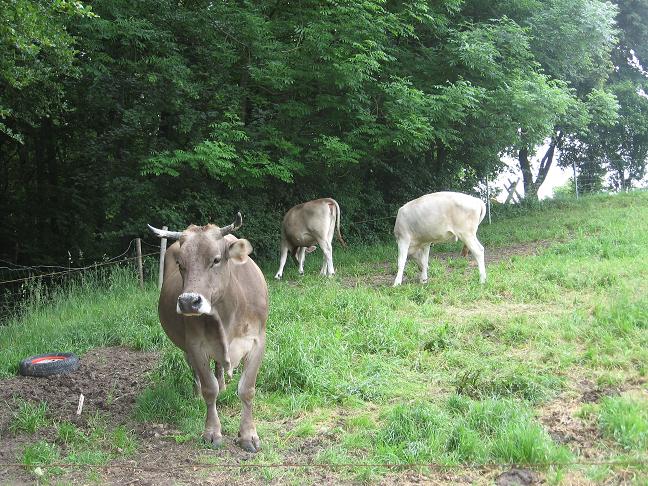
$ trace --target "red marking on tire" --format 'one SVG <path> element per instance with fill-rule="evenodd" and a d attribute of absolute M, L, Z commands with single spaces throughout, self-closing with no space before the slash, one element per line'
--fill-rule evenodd
<path fill-rule="evenodd" d="M 67 358 L 63 356 L 47 356 L 45 357 L 37 358 L 31 361 L 32 364 L 43 363 L 49 363 L 51 362 L 64 360 Z"/>

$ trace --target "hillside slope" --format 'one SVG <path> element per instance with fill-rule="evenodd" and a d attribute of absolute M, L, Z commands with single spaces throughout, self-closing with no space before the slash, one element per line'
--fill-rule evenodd
<path fill-rule="evenodd" d="M 112 464 L 116 467 L 84 470 L 45 468 L 45 473 L 62 480 L 85 481 L 92 475 L 102 481 L 119 482 L 124 472 L 114 465 L 128 458 L 145 465 L 156 454 L 164 459 L 156 475 L 145 468 L 136 470 L 135 478 L 184 482 L 257 481 L 409 481 L 425 476 L 428 480 L 488 482 L 518 464 L 532 477 L 572 483 L 645 478 L 648 458 L 648 192 L 548 203 L 533 211 L 495 214 L 492 226 L 484 222 L 478 234 L 487 251 L 488 284 L 479 286 L 476 266 L 459 256 L 460 244 L 440 245 L 431 256 L 429 284 L 418 285 L 415 265 L 408 263 L 405 286 L 390 288 L 397 262 L 394 243 L 335 251 L 336 277 L 328 281 L 318 276 L 321 252 L 307 256 L 306 276 L 299 278 L 294 266 L 287 267 L 283 282 L 270 281 L 271 305 L 266 355 L 257 384 L 256 419 L 264 449 L 252 459 L 234 446 L 240 408 L 235 383 L 219 398 L 219 411 L 228 443 L 224 452 L 202 450 L 197 439 L 204 418 L 202 402 L 191 397 L 190 375 L 180 353 L 168 344 L 156 320 L 157 291 L 152 284 L 141 292 L 127 272 L 114 272 L 107 287 L 92 284 L 92 277 L 46 306 L 32 305 L 27 313 L 0 331 L 0 387 L 13 389 L 0 420 L 0 436 L 14 438 L 0 447 L 0 457 L 16 456 L 29 467 L 0 470 L 0 480 L 29 478 L 36 463 Z M 20 379 L 10 378 L 22 356 L 55 350 L 83 354 L 93 348 L 119 345 L 159 352 L 158 366 L 126 410 L 112 405 L 118 384 L 108 382 L 90 395 L 85 413 L 103 420 L 104 439 L 98 440 L 96 419 L 75 421 L 77 443 L 61 433 L 75 413 L 53 401 L 42 412 L 34 411 L 33 399 L 21 393 Z M 104 438 L 112 433 L 121 426 L 132 442 L 132 448 L 115 447 Z M 328 464 L 317 468 L 268 466 L 286 462 Z M 16 425 L 40 413 L 40 426 L 27 430 Z M 395 469 L 377 464 L 424 464 L 436 467 Z M 188 461 L 195 470 L 168 469 L 166 464 Z M 79 444 L 99 452 L 79 460 Z M 242 469 L 222 469 L 210 464 L 248 464 Z M 265 275 L 271 278 L 276 262 L 263 262 Z M 39 444 L 41 453 L 34 462 L 32 444 Z"/>

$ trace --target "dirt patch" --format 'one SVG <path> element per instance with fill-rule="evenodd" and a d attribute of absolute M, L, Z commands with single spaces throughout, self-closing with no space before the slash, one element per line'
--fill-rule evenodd
<path fill-rule="evenodd" d="M 537 484 L 539 480 L 538 474 L 531 470 L 514 468 L 509 471 L 505 472 L 498 476 L 495 482 L 496 486 L 523 486 Z"/>
<path fill-rule="evenodd" d="M 578 416 L 584 404 L 596 402 L 606 396 L 618 394 L 619 390 L 614 388 L 604 389 L 599 387 L 589 380 L 582 380 L 577 382 L 573 388 L 547 404 L 541 409 L 539 418 L 553 439 L 556 443 L 564 444 L 583 458 L 590 459 L 601 459 L 605 457 L 605 452 L 600 447 L 602 439 L 600 432 L 594 418 L 587 418 Z"/>
<path fill-rule="evenodd" d="M 80 368 L 74 373 L 44 377 L 18 377 L 0 380 L 0 403 L 5 404 L 0 411 L 0 432 L 5 432 L 14 414 L 12 405 L 18 398 L 37 403 L 44 401 L 48 406 L 48 417 L 57 420 L 68 420 L 81 423 L 96 411 L 107 413 L 110 418 L 120 425 L 131 411 L 137 395 L 143 390 L 148 382 L 147 373 L 153 369 L 158 359 L 158 353 L 145 353 L 119 347 L 94 349 L 82 356 Z M 81 392 L 84 396 L 83 413 L 78 418 L 76 412 Z"/>
<path fill-rule="evenodd" d="M 154 368 L 158 359 L 158 353 L 136 351 L 120 347 L 92 349 L 82 357 L 79 369 L 74 373 L 44 377 L 18 377 L 0 380 L 0 464 L 17 463 L 25 445 L 41 440 L 54 441 L 54 431 L 52 427 L 44 428 L 32 436 L 21 434 L 15 435 L 9 431 L 9 426 L 14 418 L 17 400 L 24 400 L 34 403 L 47 402 L 47 417 L 52 421 L 70 421 L 81 427 L 85 426 L 88 419 L 99 410 L 111 426 L 126 425 L 130 428 L 136 428 L 131 419 L 133 406 L 137 396 L 148 384 L 148 372 Z M 34 479 L 24 469 L 0 467 L 0 484 L 29 483 Z M 80 393 L 84 394 L 84 406 L 80 416 L 76 415 Z"/>
<path fill-rule="evenodd" d="M 597 387 L 585 389 L 582 394 L 581 398 L 581 402 L 586 403 L 594 403 L 599 402 L 603 398 L 609 396 L 618 396 L 622 390 L 616 387 Z"/>
<path fill-rule="evenodd" d="M 520 257 L 534 255 L 545 249 L 557 241 L 551 240 L 539 240 L 539 241 L 520 243 L 507 246 L 489 248 L 485 248 L 485 264 L 502 262 L 516 256 Z M 452 258 L 462 258 L 459 251 L 455 252 L 447 252 L 431 253 L 430 258 L 434 257 L 446 261 Z M 469 256 L 471 262 L 474 263 L 474 260 Z"/>
<path fill-rule="evenodd" d="M 523 243 L 500 247 L 487 248 L 485 252 L 485 263 L 486 265 L 509 260 L 514 257 L 523 257 L 537 254 L 548 247 L 556 241 L 553 240 L 542 240 L 538 241 Z M 372 266 L 377 273 L 371 275 L 347 277 L 342 277 L 341 281 L 345 286 L 352 287 L 365 286 L 376 287 L 391 286 L 395 277 L 396 259 L 392 262 L 381 262 Z M 433 245 L 430 254 L 430 262 L 436 259 L 446 263 L 453 259 L 459 259 L 468 258 L 470 270 L 477 265 L 472 256 L 462 257 L 459 249 L 455 252 L 435 252 Z M 446 264 L 446 272 L 458 271 Z M 407 277 L 405 277 L 403 282 L 407 282 Z M 418 278 L 413 281 L 418 283 Z"/>

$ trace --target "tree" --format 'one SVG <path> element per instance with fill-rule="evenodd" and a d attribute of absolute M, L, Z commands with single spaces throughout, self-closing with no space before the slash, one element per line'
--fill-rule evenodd
<path fill-rule="evenodd" d="M 612 54 L 615 66 L 605 89 L 609 96 L 613 96 L 617 105 L 618 116 L 614 118 L 599 116 L 590 122 L 587 130 L 573 136 L 565 147 L 561 156 L 561 166 L 575 164 L 579 171 L 578 182 L 581 189 L 585 191 L 596 191 L 602 189 L 605 176 L 609 175 L 612 190 L 624 190 L 630 188 L 634 182 L 643 178 L 646 172 L 647 154 L 646 139 L 648 127 L 648 100 L 645 93 L 646 87 L 646 72 L 641 63 L 641 58 L 646 58 L 647 52 L 645 46 L 648 39 L 648 2 L 640 1 L 617 1 L 619 9 L 617 20 L 619 27 L 619 41 Z M 605 112 L 604 103 L 599 103 L 596 110 L 599 115 Z"/>
<path fill-rule="evenodd" d="M 3 238 L 13 250 L 4 256 L 37 262 L 66 260 L 69 253 L 91 258 L 122 250 L 134 235 L 142 235 L 148 223 L 178 227 L 228 220 L 239 209 L 246 215 L 246 231 L 259 255 L 274 253 L 283 209 L 313 197 L 336 196 L 348 222 L 390 216 L 404 201 L 441 188 L 470 192 L 484 176 L 498 173 L 502 154 L 528 154 L 552 134 L 556 139 L 539 176 L 525 171 L 529 194 L 538 188 L 560 144 L 599 122 L 594 107 L 609 69 L 608 46 L 614 34 L 607 20 L 612 7 L 597 0 L 578 0 L 573 4 L 556 0 L 442 0 L 434 3 L 421 0 L 337 0 L 293 2 L 247 0 L 240 2 L 153 0 L 97 0 L 92 3 L 96 17 L 60 10 L 62 3 L 15 1 L 39 6 L 34 20 L 18 15 L 12 22 L 52 29 L 62 37 L 50 50 L 42 48 L 29 67 L 42 77 L 19 96 L 0 98 L 13 112 L 2 120 L 6 129 L 0 137 L 0 153 L 7 182 L 0 215 L 0 228 L 12 228 Z M 361 226 L 350 238 L 376 239 L 388 233 L 385 222 Z"/>
<path fill-rule="evenodd" d="M 533 178 L 529 161 L 529 152 L 535 150 L 537 142 L 527 139 L 523 129 L 519 147 L 518 158 L 523 177 L 525 197 L 536 198 L 539 187 L 543 184 L 554 159 L 557 149 L 561 149 L 566 137 L 586 130 L 595 114 L 589 110 L 591 104 L 587 102 L 598 95 L 594 90 L 602 88 L 612 68 L 610 55 L 616 41 L 616 32 L 614 21 L 616 10 L 610 3 L 594 0 L 576 0 L 572 2 L 551 0 L 544 2 L 529 20 L 534 53 L 547 74 L 555 79 L 562 80 L 571 100 L 556 106 L 565 110 L 556 110 L 554 126 L 545 135 L 549 140 L 549 146 L 542 158 L 537 176 Z"/>

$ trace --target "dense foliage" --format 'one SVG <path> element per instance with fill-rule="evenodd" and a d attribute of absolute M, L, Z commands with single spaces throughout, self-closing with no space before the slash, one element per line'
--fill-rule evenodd
<path fill-rule="evenodd" d="M 88 259 L 121 249 L 132 237 L 145 234 L 146 223 L 181 228 L 190 223 L 229 223 L 237 209 L 245 214 L 245 233 L 262 255 L 276 252 L 279 218 L 288 207 L 312 197 L 333 196 L 342 204 L 344 229 L 352 240 L 386 233 L 389 221 L 349 226 L 349 222 L 388 216 L 406 200 L 437 189 L 471 190 L 484 176 L 497 174 L 505 152 L 519 159 L 528 197 L 534 197 L 559 149 L 602 170 L 620 170 L 583 154 L 601 153 L 599 140 L 616 153 L 636 179 L 646 166 L 645 99 L 636 95 L 646 76 L 641 70 L 647 18 L 645 1 L 557 0 L 486 1 L 482 0 L 336 0 L 295 2 L 221 1 L 95 0 L 89 6 L 66 0 L 0 0 L 0 207 L 0 226 L 4 243 L 0 258 L 26 263 Z M 552 142 L 535 176 L 529 156 L 548 138 Z"/>

